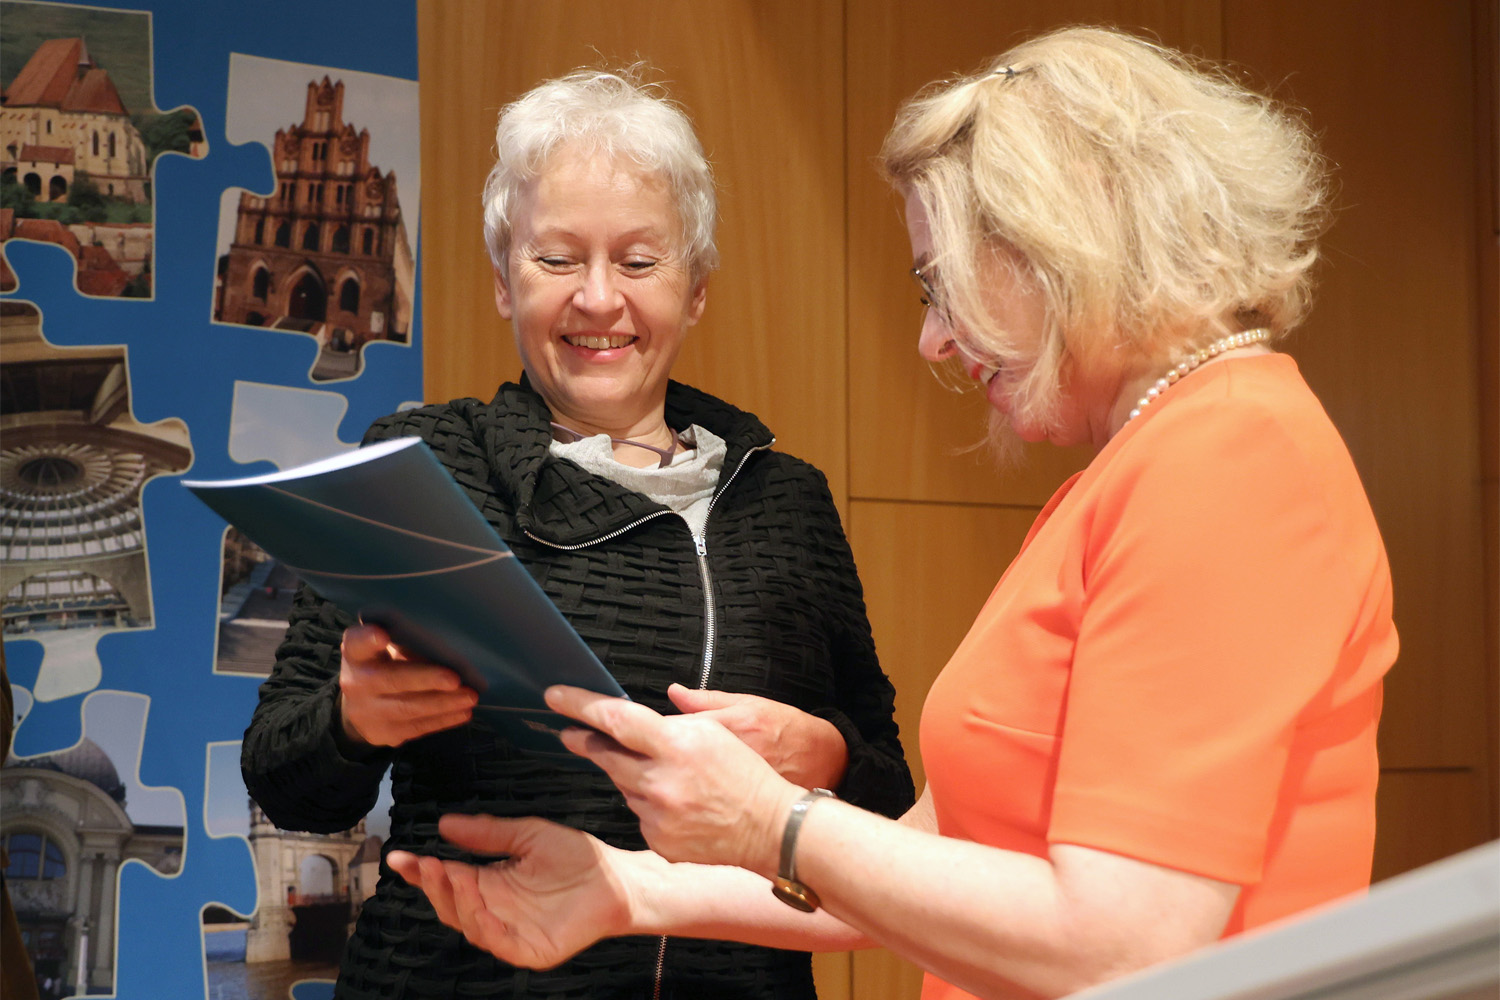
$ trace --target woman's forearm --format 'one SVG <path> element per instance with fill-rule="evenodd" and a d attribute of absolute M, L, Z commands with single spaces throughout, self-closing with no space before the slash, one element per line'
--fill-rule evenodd
<path fill-rule="evenodd" d="M 1239 888 L 1193 874 L 1083 846 L 1057 844 L 1041 857 L 937 835 L 931 798 L 926 796 L 898 823 L 835 800 L 822 799 L 808 811 L 796 848 L 797 876 L 820 895 L 829 915 L 962 988 L 989 996 L 1057 996 L 1191 950 L 1220 936 Z M 547 691 L 549 707 L 594 726 L 598 732 L 569 729 L 563 743 L 600 766 L 625 793 L 655 851 L 683 861 L 736 866 L 767 880 L 775 875 L 789 811 L 806 790 L 787 781 L 724 726 L 690 715 L 663 717 L 637 704 L 567 687 Z M 651 878 L 633 879 L 632 900 L 656 899 L 650 930 L 781 943 L 802 926 L 791 914 L 776 914 L 765 883 L 682 869 L 672 875 L 658 870 L 654 898 Z M 850 947 L 804 933 L 798 947 Z M 635 914 L 604 933 L 637 933 Z M 838 938 L 842 931 L 809 921 L 811 931 Z M 695 873 L 710 881 L 692 892 Z"/>
<path fill-rule="evenodd" d="M 667 934 L 675 936 L 739 941 L 768 947 L 809 951 L 842 951 L 873 947 L 875 942 L 824 910 L 809 914 L 794 910 L 772 896 L 770 881 L 755 873 L 735 867 L 666 862 L 652 852 L 640 852 L 635 856 L 642 864 L 640 907 L 633 915 L 630 933 Z"/>
<path fill-rule="evenodd" d="M 894 823 L 840 802 L 826 802 L 810 810 L 797 841 L 797 876 L 820 894 L 825 909 L 857 931 L 954 985 L 984 997 L 1061 996 L 1192 950 L 1218 938 L 1239 893 L 1235 886 L 1106 852 L 1068 845 L 1054 845 L 1046 858 L 937 835 L 916 822 Z"/>
<path fill-rule="evenodd" d="M 670 863 L 644 851 L 642 923 L 631 931 L 743 941 L 766 946 L 815 951 L 846 950 L 883 946 L 969 992 L 986 997 L 1061 996 L 1192 949 L 1216 938 L 1235 898 L 1207 880 L 1083 848 L 1060 848 L 1051 860 L 938 836 L 914 822 L 895 822 L 831 800 L 809 811 L 798 840 L 797 876 L 820 894 L 824 908 L 813 914 L 798 913 L 775 898 L 764 875 L 740 868 Z"/>
<path fill-rule="evenodd" d="M 1044 951 L 1044 940 L 1061 936 L 1033 925 L 1045 908 L 1028 906 L 1025 902 L 1056 891 L 1050 865 L 1044 860 L 936 837 L 831 800 L 812 809 L 797 845 L 798 876 L 822 896 L 823 908 L 810 914 L 794 910 L 773 896 L 769 880 L 759 873 L 736 867 L 668 862 L 648 850 L 629 856 L 637 892 L 629 932 L 741 941 L 768 947 L 814 951 L 853 950 L 883 945 L 952 982 L 985 995 L 997 995 L 995 944 L 1007 935 L 974 932 L 978 924 L 1032 924 L 1025 935 L 1013 932 L 1009 944 L 1015 951 Z M 1042 978 L 1026 974 L 1025 966 L 1050 964 L 1042 954 L 1030 960 L 1004 962 L 1023 979 Z M 993 871 L 997 857 L 1014 860 L 1015 871 Z M 901 870 L 919 871 L 920 891 Z M 993 914 L 985 912 L 998 895 L 1006 898 Z M 984 854 L 975 859 L 965 847 Z"/>
<path fill-rule="evenodd" d="M 1076 989 L 1058 881 L 1047 859 L 989 848 L 885 821 L 841 803 L 830 802 L 811 809 L 800 832 L 797 854 L 798 877 L 820 894 L 824 909 L 871 939 L 951 983 L 982 996 L 1062 995 Z"/>

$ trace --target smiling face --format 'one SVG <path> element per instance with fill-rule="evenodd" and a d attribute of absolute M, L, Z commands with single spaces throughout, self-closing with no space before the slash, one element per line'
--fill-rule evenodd
<path fill-rule="evenodd" d="M 1011 398 L 1019 373 L 996 362 L 961 325 L 950 321 L 951 314 L 945 302 L 940 268 L 932 264 L 933 244 L 927 212 L 915 192 L 908 192 L 905 202 L 905 216 L 914 260 L 939 298 L 925 313 L 918 350 L 930 363 L 956 356 L 968 376 L 983 387 L 991 407 L 1010 418 L 1011 429 L 1026 441 L 1045 440 L 1046 430 L 1017 421 L 1011 414 Z M 1023 356 L 1034 356 L 1041 342 L 1045 316 L 1041 294 L 1022 285 L 1013 269 L 997 264 L 986 270 L 986 300 L 992 320 Z"/>
<path fill-rule="evenodd" d="M 682 224 L 665 179 L 629 164 L 563 150 L 555 153 L 544 172 L 524 187 L 517 207 L 506 269 L 495 273 L 496 306 L 501 316 L 511 321 L 523 365 L 558 422 L 583 433 L 605 432 L 615 437 L 644 439 L 662 430 L 664 400 L 669 374 L 687 331 L 702 316 L 707 278 L 694 282 L 683 251 Z"/>
<path fill-rule="evenodd" d="M 1046 330 L 1046 307 L 1043 293 L 1024 278 L 1019 262 L 996 257 L 981 265 L 985 310 L 995 330 L 1001 331 L 1020 362 L 1004 366 L 960 323 L 950 321 L 951 313 L 945 301 L 940 267 L 932 266 L 933 241 L 926 209 L 913 191 L 905 199 L 905 215 L 914 261 L 936 293 L 939 301 L 925 312 L 918 350 L 930 363 L 956 357 L 969 377 L 983 386 L 989 405 L 1005 419 L 1009 432 L 1025 442 L 1047 441 L 1064 447 L 1090 443 L 1100 448 L 1109 436 L 1108 423 L 1118 386 L 1111 390 L 1108 378 L 1086 388 L 1073 365 L 1063 365 L 1065 381 L 1052 419 L 1041 421 L 1018 412 L 1014 404 L 1017 388 L 1041 352 Z"/>

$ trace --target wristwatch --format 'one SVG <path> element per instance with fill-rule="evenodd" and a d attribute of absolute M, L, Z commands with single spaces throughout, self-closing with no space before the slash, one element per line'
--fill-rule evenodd
<path fill-rule="evenodd" d="M 785 826 L 782 840 L 778 873 L 772 881 L 772 891 L 776 898 L 802 912 L 812 912 L 820 907 L 820 899 L 816 893 L 797 879 L 795 857 L 796 842 L 800 828 L 810 807 L 822 798 L 837 798 L 832 791 L 817 787 L 801 797 L 793 804 Z"/>

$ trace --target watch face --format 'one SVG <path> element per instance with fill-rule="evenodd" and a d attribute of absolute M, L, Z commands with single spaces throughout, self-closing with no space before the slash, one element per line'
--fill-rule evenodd
<path fill-rule="evenodd" d="M 816 893 L 804 884 L 778 876 L 773 880 L 772 893 L 784 903 L 802 912 L 812 912 L 819 908 L 820 901 Z"/>

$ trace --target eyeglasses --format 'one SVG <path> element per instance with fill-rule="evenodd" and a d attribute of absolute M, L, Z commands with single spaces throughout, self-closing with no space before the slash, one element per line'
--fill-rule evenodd
<path fill-rule="evenodd" d="M 936 285 L 935 262 L 930 261 L 925 264 L 911 268 L 910 272 L 921 290 L 921 300 L 922 305 L 935 311 L 943 322 L 951 326 L 951 318 L 940 297 Z M 932 277 L 927 276 L 929 271 L 934 271 Z"/>

